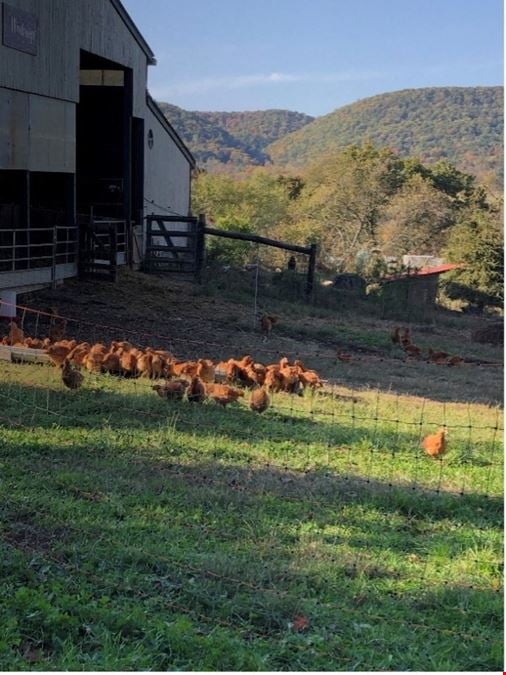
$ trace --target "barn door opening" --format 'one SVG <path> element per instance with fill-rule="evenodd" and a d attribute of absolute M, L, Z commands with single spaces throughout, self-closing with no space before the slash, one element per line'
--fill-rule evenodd
<path fill-rule="evenodd" d="M 132 70 L 93 54 L 82 51 L 80 66 L 80 94 L 76 120 L 76 197 L 78 214 L 93 221 L 105 220 L 116 223 L 117 264 L 128 263 L 132 209 Z M 84 259 L 93 259 L 93 251 L 85 251 Z"/>

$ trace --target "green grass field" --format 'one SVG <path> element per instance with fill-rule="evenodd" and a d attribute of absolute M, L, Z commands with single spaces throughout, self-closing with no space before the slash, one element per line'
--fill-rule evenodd
<path fill-rule="evenodd" d="M 224 410 L 211 404 L 168 403 L 157 398 L 146 380 L 131 381 L 88 375 L 82 390 L 65 391 L 56 368 L 0 362 L 0 568 L 0 670 L 500 670 L 502 666 L 502 413 L 497 407 L 476 403 L 450 403 L 363 389 L 353 392 L 342 385 L 315 397 L 276 396 L 272 407 L 262 416 L 250 412 L 245 401 Z M 442 462 L 424 456 L 420 439 L 443 424 L 448 425 L 449 451 Z"/>

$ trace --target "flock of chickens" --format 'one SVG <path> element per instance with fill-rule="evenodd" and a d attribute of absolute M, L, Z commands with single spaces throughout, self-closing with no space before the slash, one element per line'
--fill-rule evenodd
<path fill-rule="evenodd" d="M 270 406 L 270 393 L 279 392 L 302 395 L 307 387 L 313 391 L 323 386 L 322 380 L 315 370 L 307 369 L 299 359 L 290 364 L 285 356 L 279 362 L 267 365 L 255 362 L 251 356 L 247 355 L 238 360 L 233 358 L 216 363 L 209 359 L 177 361 L 171 352 L 150 347 L 140 350 L 127 341 L 112 341 L 109 345 L 99 342 L 92 345 L 88 342 L 78 342 L 73 339 L 65 339 L 66 321 L 53 311 L 48 337 L 44 339 L 27 337 L 15 321 L 11 321 L 9 334 L 2 339 L 2 344 L 44 350 L 53 364 L 60 367 L 63 384 L 70 389 L 79 389 L 84 379 L 82 368 L 94 373 L 107 373 L 131 377 L 146 377 L 152 380 L 165 379 L 164 384 L 152 384 L 152 388 L 162 400 L 186 400 L 191 403 L 202 403 L 208 398 L 225 407 L 245 396 L 245 389 L 251 389 L 249 407 L 260 414 Z M 446 451 L 446 428 L 424 438 L 421 445 L 430 457 L 438 460 Z M 412 343 L 410 329 L 396 327 L 391 335 L 392 342 L 401 346 L 410 357 L 419 358 L 422 350 Z M 434 351 L 428 348 L 428 360 L 438 365 L 456 366 L 464 361 L 462 357 Z M 337 356 L 343 361 L 349 361 L 351 356 L 338 351 Z"/>
<path fill-rule="evenodd" d="M 411 339 L 411 333 L 409 328 L 395 327 L 391 334 L 391 340 L 393 344 L 398 344 L 408 356 L 417 359 L 422 356 L 422 349 L 413 343 Z M 461 364 L 465 361 L 463 357 L 456 355 L 453 356 L 443 351 L 435 351 L 428 347 L 428 361 L 437 365 L 456 366 Z"/>
<path fill-rule="evenodd" d="M 43 349 L 53 364 L 61 369 L 63 384 L 70 389 L 79 389 L 84 379 L 81 368 L 93 373 L 107 373 L 129 377 L 144 377 L 154 380 L 164 379 L 165 383 L 152 385 L 152 389 L 163 399 L 180 400 L 184 399 L 193 403 L 201 403 L 208 398 L 225 407 L 245 395 L 244 389 L 251 389 L 249 405 L 252 410 L 262 413 L 270 406 L 270 393 L 282 392 L 303 395 L 305 388 L 315 390 L 324 386 L 318 372 L 306 368 L 299 359 L 290 364 L 285 356 L 279 362 L 266 365 L 255 363 L 250 355 L 216 363 L 209 359 L 177 361 L 171 352 L 150 347 L 139 349 L 127 341 L 113 341 L 107 345 L 100 342 L 93 344 L 63 338 L 66 326 L 65 320 L 56 315 L 52 319 L 48 337 L 44 339 L 27 337 L 13 320 L 10 325 L 9 334 L 1 340 L 6 345 Z"/>

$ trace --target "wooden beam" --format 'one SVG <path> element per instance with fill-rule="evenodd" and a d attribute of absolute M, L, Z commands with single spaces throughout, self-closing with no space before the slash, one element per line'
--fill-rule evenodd
<path fill-rule="evenodd" d="M 203 233 L 237 240 L 249 241 L 299 253 L 310 255 L 312 250 L 312 247 L 305 247 L 294 245 L 260 236 L 240 232 L 226 231 L 208 227 L 203 228 Z"/>

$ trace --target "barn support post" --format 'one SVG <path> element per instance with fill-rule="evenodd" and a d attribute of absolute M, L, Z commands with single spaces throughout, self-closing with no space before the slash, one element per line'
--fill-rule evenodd
<path fill-rule="evenodd" d="M 202 284 L 202 270 L 204 262 L 205 250 L 205 231 L 206 221 L 205 214 L 199 214 L 196 225 L 195 256 L 196 260 L 195 273 L 195 278 L 198 284 Z"/>
<path fill-rule="evenodd" d="M 306 298 L 309 302 L 313 296 L 314 286 L 314 281 L 316 264 L 317 246 L 313 243 L 310 247 L 308 269 L 307 275 L 306 292 Z"/>

